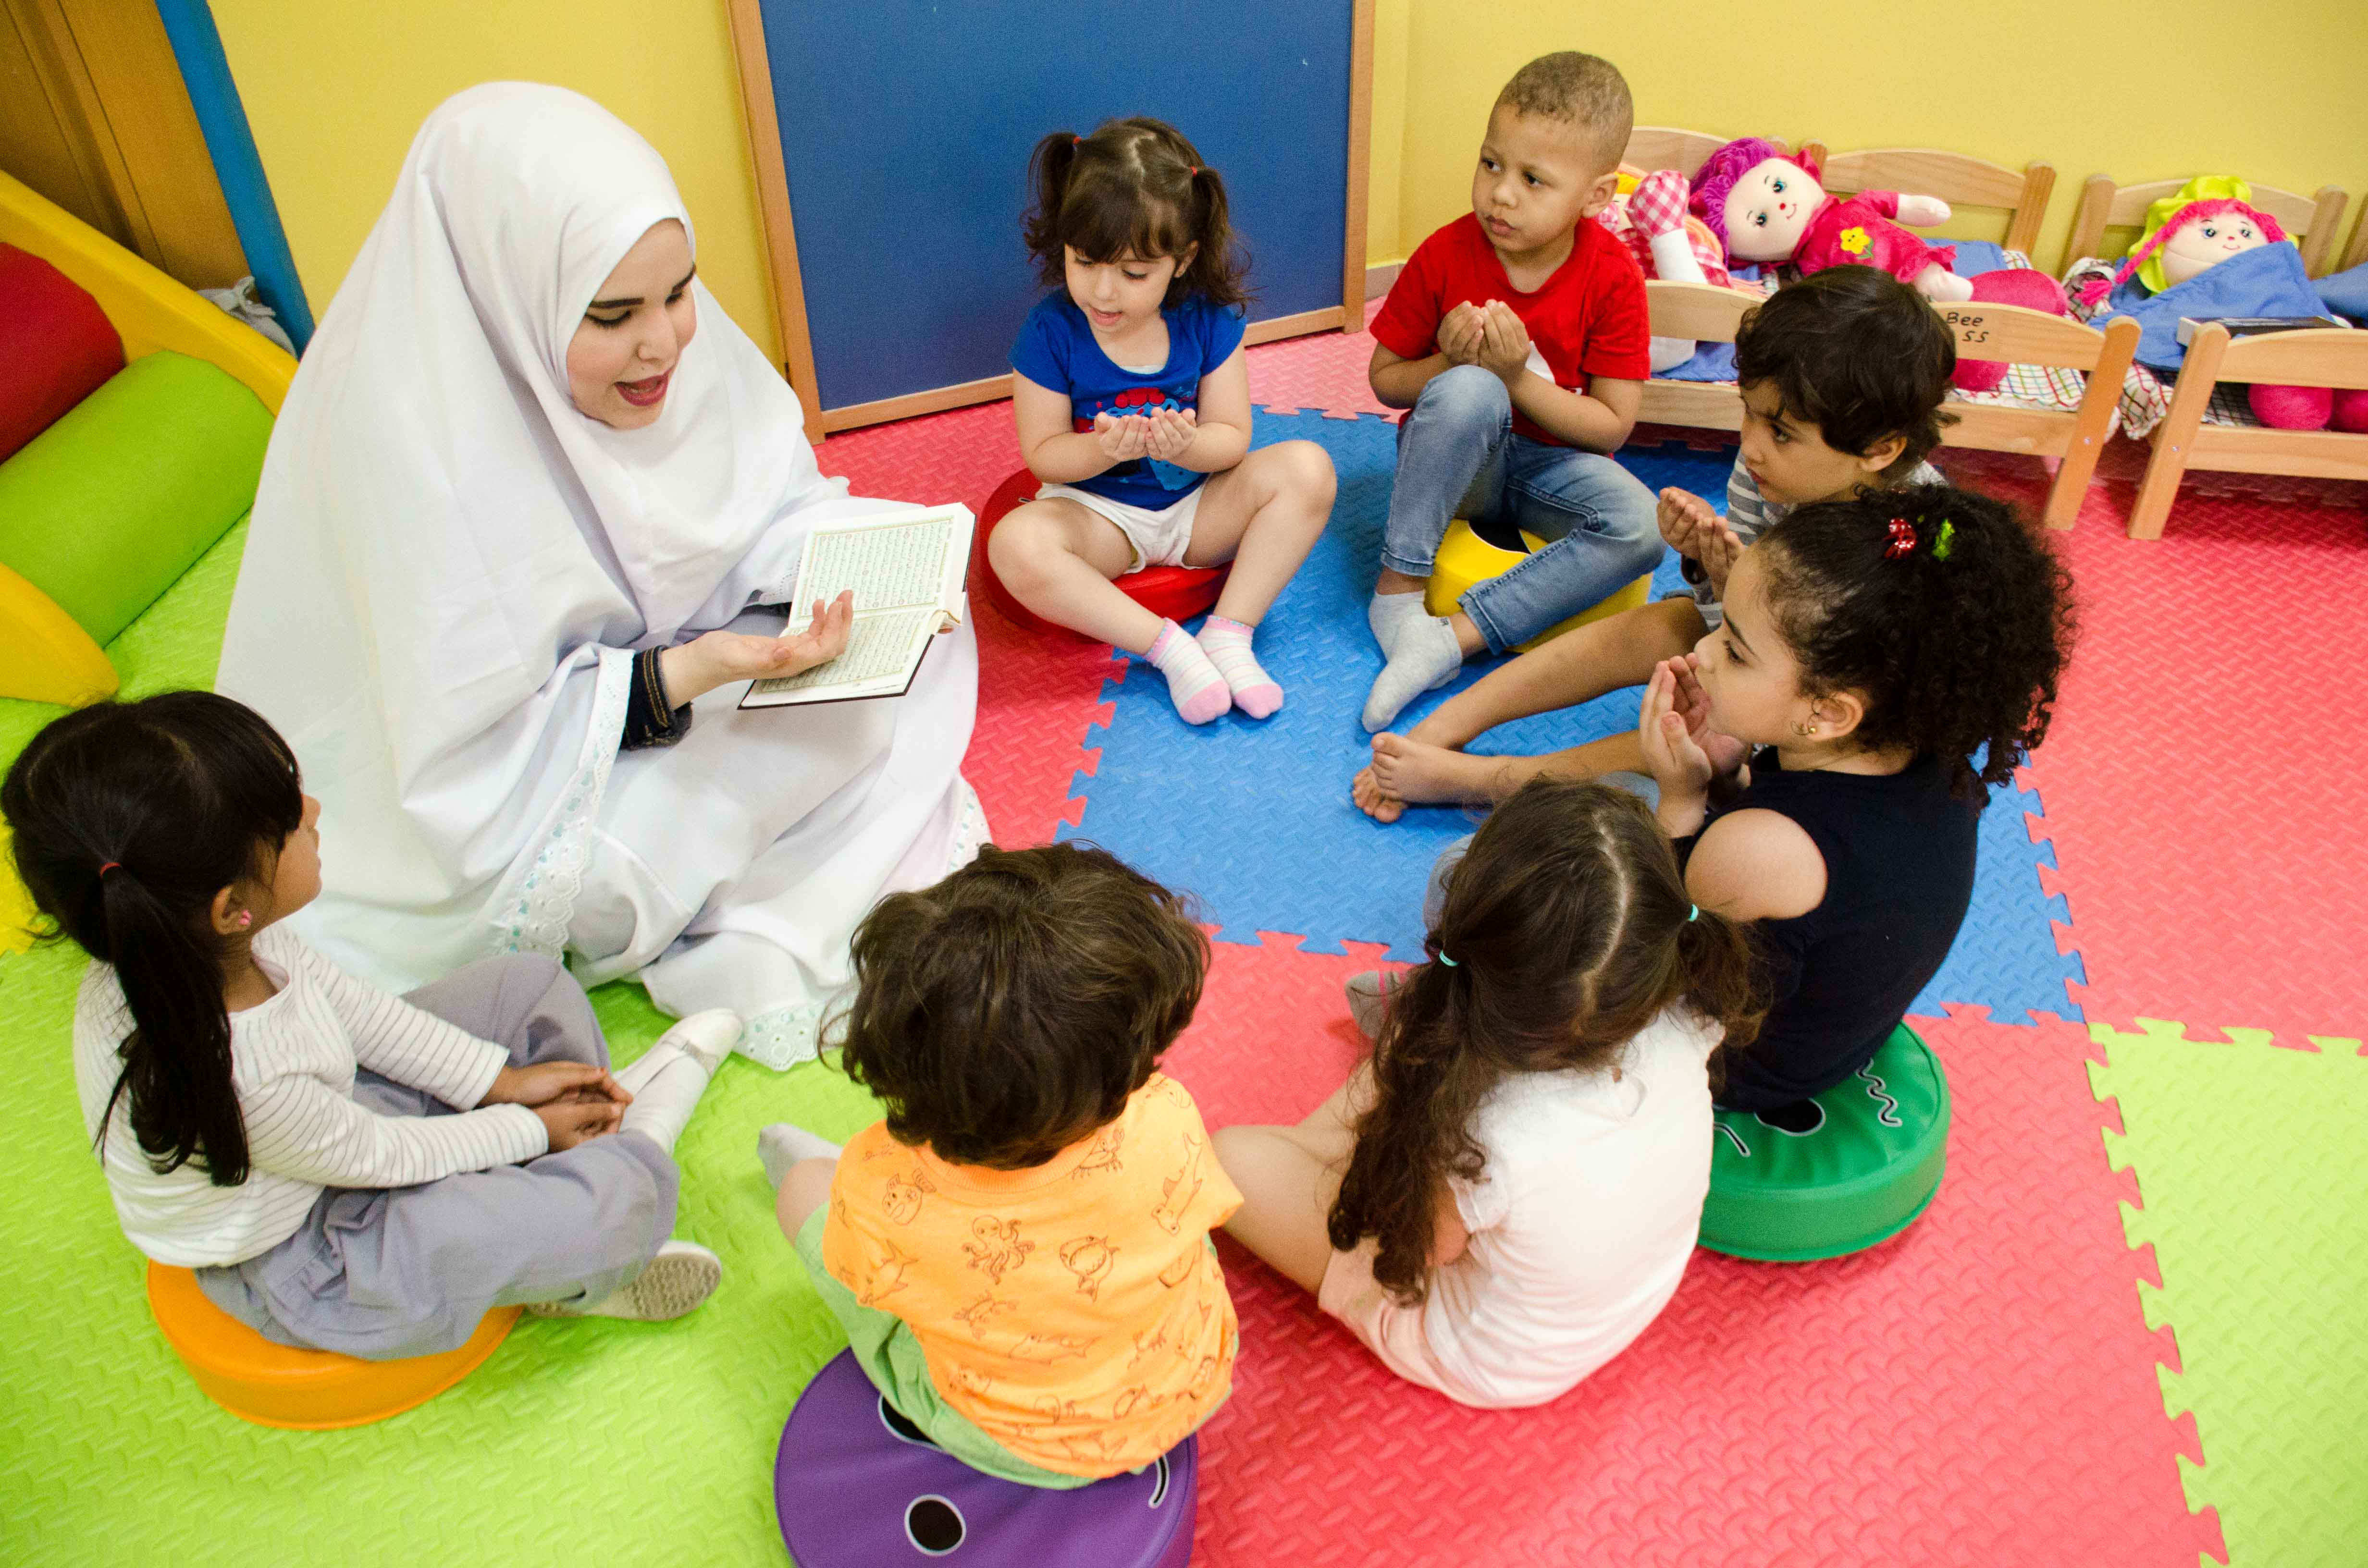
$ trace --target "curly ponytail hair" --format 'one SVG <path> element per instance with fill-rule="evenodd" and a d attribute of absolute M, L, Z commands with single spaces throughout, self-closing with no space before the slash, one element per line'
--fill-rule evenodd
<path fill-rule="evenodd" d="M 1025 244 L 1046 288 L 1064 286 L 1066 249 L 1089 262 L 1106 263 L 1128 255 L 1147 261 L 1195 252 L 1171 281 L 1162 304 L 1171 309 L 1194 293 L 1223 308 L 1247 304 L 1247 254 L 1231 226 L 1225 183 L 1189 140 L 1165 120 L 1138 117 L 1106 122 L 1088 137 L 1060 131 L 1042 138 L 1030 157 L 1032 204 L 1022 223 Z"/>
<path fill-rule="evenodd" d="M 1867 703 L 1855 737 L 1868 751 L 1904 747 L 1946 759 L 1961 796 L 1979 783 L 2002 784 L 2045 735 L 2076 628 L 2071 578 L 2047 547 L 2003 503 L 1955 487 L 1922 484 L 1800 506 L 1769 529 L 1756 545 L 1777 631 L 1798 662 L 1810 695 L 1853 690 Z"/>
<path fill-rule="evenodd" d="M 223 951 L 209 923 L 215 894 L 237 881 L 268 878 L 279 849 L 302 824 L 304 810 L 296 760 L 282 738 L 251 709 L 207 691 L 176 691 L 130 703 L 102 703 L 59 718 L 36 735 L 0 782 L 0 812 L 11 825 L 17 868 L 48 927 L 43 939 L 69 938 L 116 971 L 134 1026 L 119 1049 L 123 1066 L 98 1126 L 100 1147 L 118 1102 L 125 1098 L 137 1141 L 159 1175 L 196 1161 L 217 1187 L 237 1187 L 248 1176 L 248 1145 L 232 1079 L 232 1034 L 223 1002 Z"/>
<path fill-rule="evenodd" d="M 1451 877 L 1440 922 L 1425 944 L 1433 960 L 1411 971 L 1393 995 L 1371 1061 L 1377 1097 L 1358 1123 L 1355 1151 L 1328 1219 L 1330 1242 L 1343 1251 L 1377 1237 L 1374 1278 L 1404 1302 L 1423 1298 L 1440 1183 L 1482 1176 L 1486 1153 L 1472 1134 L 1473 1120 L 1497 1085 L 1516 1073 L 1610 1071 L 1632 1037 L 1680 1000 L 1725 1034 L 1722 1051 L 1740 1050 L 1755 1037 L 1766 1007 L 1755 992 L 1752 951 L 1742 927 L 1690 902 L 1671 844 L 1639 798 L 1610 786 L 1543 778 L 1529 783 L 1490 815 Z"/>

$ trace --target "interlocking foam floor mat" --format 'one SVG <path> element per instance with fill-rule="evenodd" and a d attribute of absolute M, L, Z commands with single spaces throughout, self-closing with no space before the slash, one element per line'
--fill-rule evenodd
<path fill-rule="evenodd" d="M 1369 754 L 1358 714 L 1382 659 L 1362 622 L 1395 466 L 1395 427 L 1383 420 L 1259 415 L 1257 441 L 1313 438 L 1332 453 L 1341 483 L 1331 526 L 1262 627 L 1260 656 L 1289 693 L 1284 710 L 1265 722 L 1235 714 L 1197 729 L 1176 718 L 1159 675 L 1136 660 L 1120 666 L 1094 767 L 1078 780 L 1084 809 L 1063 835 L 1099 842 L 1164 881 L 1194 892 L 1226 940 L 1249 941 L 1261 930 L 1303 936 L 1310 951 L 1336 951 L 1341 940 L 1383 942 L 1400 960 L 1419 954 L 1419 897 L 1431 860 L 1478 820 L 1464 809 L 1422 808 L 1386 826 L 1366 818 L 1349 800 L 1349 781 Z M 1917 1006 L 1931 1012 L 1949 1003 L 1987 1006 L 2001 1021 L 2070 1012 L 2065 982 L 2078 977 L 2078 959 L 2059 952 L 2055 928 L 2066 910 L 2042 888 L 2036 869 L 2053 857 L 2025 819 L 2040 812 L 2037 794 L 2006 785 L 1983 817 L 1981 874 L 1974 907 L 1951 959 Z M 1639 693 L 1631 688 L 1494 730 L 1472 749 L 1497 755 L 1560 749 L 1634 726 Z M 1683 486 L 1723 505 L 1732 447 L 1701 450 L 1671 443 L 1621 454 L 1649 487 Z M 1486 673 L 1476 662 L 1446 691 L 1423 699 L 1400 720 L 1401 730 Z M 1656 591 L 1676 588 L 1675 555 L 1665 556 Z"/>
<path fill-rule="evenodd" d="M 2087 1039 L 2078 1026 L 2008 1027 L 1965 1013 L 1918 1025 L 1944 1060 L 1957 1101 L 1949 1172 L 1930 1210 L 1892 1244 L 1813 1267 L 1754 1265 L 1700 1252 L 1668 1312 L 1628 1351 L 1565 1399 L 1535 1411 L 1479 1413 L 1395 1381 L 1296 1290 L 1227 1243 L 1224 1250 L 1243 1329 L 1235 1394 L 1203 1432 L 1201 1551 L 1212 1564 L 1885 1563 L 2194 1564 L 2214 1537 L 2180 1498 L 2174 1462 L 2180 1434 L 2164 1420 L 2151 1369 L 2163 1346 L 2140 1321 L 2111 1206 L 2126 1185 L 2105 1168 L 2084 1074 Z M 1339 1084 L 1360 1051 L 1338 987 L 1375 949 L 1315 956 L 1272 938 L 1256 948 L 1222 945 L 1199 1017 L 1167 1061 L 1212 1122 L 1296 1119 Z"/>
<path fill-rule="evenodd" d="M 2104 1133 L 2113 1165 L 2135 1171 L 2143 1205 L 2123 1210 L 2129 1244 L 2152 1248 L 2161 1283 L 2140 1287 L 2148 1324 L 2170 1326 L 2178 1345 L 2160 1379 L 2169 1414 L 2192 1413 L 2204 1462 L 2180 1461 L 2188 1496 L 2195 1507 L 2215 1509 L 2232 1562 L 2334 1567 L 2361 1562 L 2368 1523 L 2368 1352 L 2362 1352 L 2361 1307 L 2368 1299 L 2368 1066 L 2356 1038 L 2296 1039 L 2283 1050 L 2260 1031 L 2229 1028 L 2227 1043 L 2186 1038 L 2183 1025 L 2142 1019 L 2136 1032 L 2090 1026 L 2100 1062 L 2090 1069 L 2097 1096 L 2118 1108 L 2121 1131 Z"/>
<path fill-rule="evenodd" d="M 2088 983 L 2077 995 L 2089 1018 L 2124 1026 L 2140 1012 L 2290 1032 L 2328 1031 L 2356 1018 L 2368 977 L 2357 934 L 2368 926 L 2368 818 L 2356 756 L 2368 728 L 2368 684 L 2351 671 L 2346 651 L 2323 664 L 2309 635 L 2295 635 L 2293 608 L 2303 593 L 2341 619 L 2368 596 L 2368 516 L 2356 508 L 2183 499 L 2161 541 L 2136 541 L 2091 521 L 2059 540 L 2081 597 L 2083 628 L 2050 738 L 2031 764 L 2060 868 L 2049 881 L 2066 895 Z"/>

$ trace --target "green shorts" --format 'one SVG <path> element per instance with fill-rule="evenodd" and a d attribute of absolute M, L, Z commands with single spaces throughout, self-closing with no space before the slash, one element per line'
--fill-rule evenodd
<path fill-rule="evenodd" d="M 822 1238 L 827 1210 L 825 1205 L 808 1218 L 793 1244 L 819 1295 L 842 1324 L 857 1362 L 891 1406 L 950 1455 L 982 1472 L 1022 1484 L 1047 1489 L 1073 1489 L 1091 1484 L 1093 1478 L 1061 1473 L 1040 1467 L 1012 1453 L 943 1400 L 930 1375 L 922 1348 L 909 1326 L 894 1314 L 860 1303 L 853 1293 L 826 1270 L 822 1258 Z"/>

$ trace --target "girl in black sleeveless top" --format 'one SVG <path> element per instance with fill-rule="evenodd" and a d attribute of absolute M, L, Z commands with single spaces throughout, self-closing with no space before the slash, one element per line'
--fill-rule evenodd
<path fill-rule="evenodd" d="M 1970 904 L 1983 784 L 2002 782 L 2044 735 L 2070 634 L 2070 583 L 2052 556 L 2004 505 L 1948 486 L 1917 486 L 1797 508 L 1739 559 L 1728 581 L 1724 625 L 1656 672 L 1644 702 L 1640 734 L 1661 791 L 1658 814 L 1684 858 L 1690 892 L 1702 905 L 1751 923 L 1773 1002 L 1756 1045 L 1727 1062 L 1721 1104 L 1780 1123 L 1814 1116 L 1803 1103 L 1866 1064 L 1942 962 Z"/>

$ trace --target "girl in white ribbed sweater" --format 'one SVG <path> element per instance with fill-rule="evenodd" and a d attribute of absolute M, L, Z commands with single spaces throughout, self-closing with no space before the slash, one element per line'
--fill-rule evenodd
<path fill-rule="evenodd" d="M 155 1261 L 191 1267 L 211 1301 L 275 1341 L 375 1359 L 456 1348 L 492 1307 L 522 1302 L 552 1313 L 658 1319 L 687 1313 L 714 1290 L 721 1264 L 706 1248 L 670 1239 L 678 1181 L 672 1144 L 742 1026 L 728 1011 L 694 1015 L 624 1073 L 612 1075 L 594 1013 L 575 981 L 552 960 L 516 952 L 490 958 L 400 999 L 342 972 L 280 923 L 320 891 L 319 803 L 302 792 L 293 753 L 266 721 L 233 699 L 188 690 L 67 714 L 35 737 L 0 784 L 18 869 L 44 917 L 92 956 L 74 1017 L 74 1062 L 85 1122 L 127 1238 Z"/>

